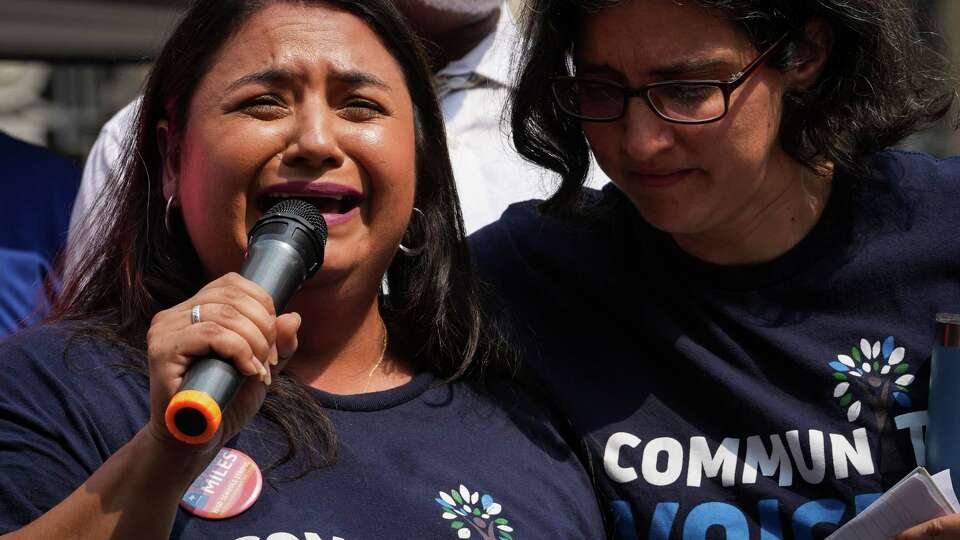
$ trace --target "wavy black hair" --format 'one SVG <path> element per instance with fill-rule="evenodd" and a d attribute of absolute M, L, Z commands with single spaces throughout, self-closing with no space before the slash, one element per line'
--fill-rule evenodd
<path fill-rule="evenodd" d="M 390 0 L 198 0 L 193 3 L 161 51 L 146 82 L 141 109 L 121 167 L 87 221 L 78 267 L 70 273 L 50 320 L 71 322 L 81 336 L 104 337 L 131 352 L 133 367 L 145 367 L 146 335 L 153 315 L 194 295 L 207 282 L 198 257 L 180 221 L 169 234 L 164 225 L 165 200 L 162 191 L 162 160 L 155 131 L 159 120 L 170 120 L 174 136 L 183 136 L 191 98 L 221 47 L 254 14 L 271 4 L 289 3 L 339 8 L 365 21 L 400 65 L 414 106 L 416 173 L 415 204 L 425 215 L 413 221 L 405 242 L 428 247 L 416 257 L 396 256 L 387 271 L 389 299 L 380 308 L 389 331 L 391 351 L 448 380 L 485 371 L 505 371 L 510 358 L 499 331 L 482 313 L 476 284 L 470 266 L 462 219 L 447 149 L 443 122 L 421 45 Z M 281 428 L 287 440 L 287 451 L 273 466 L 289 462 L 299 454 L 309 459 L 304 471 L 336 462 L 335 430 L 304 385 L 281 373 L 269 389 L 261 414 Z"/>
<path fill-rule="evenodd" d="M 859 178 L 871 177 L 867 155 L 895 144 L 946 114 L 958 97 L 949 64 L 930 38 L 919 31 L 915 10 L 902 0 L 689 0 L 738 26 L 759 52 L 793 29 L 793 38 L 770 62 L 782 70 L 798 62 L 804 24 L 816 17 L 829 24 L 834 40 L 831 54 L 817 82 L 807 89 L 793 89 L 786 95 L 779 142 L 790 156 L 814 170 L 826 164 Z M 571 75 L 572 55 L 581 22 L 592 12 L 618 4 L 624 0 L 528 0 L 521 18 L 526 47 L 520 59 L 521 75 L 512 95 L 511 122 L 515 146 L 524 157 L 559 174 L 563 181 L 554 195 L 540 207 L 545 212 L 560 213 L 574 209 L 590 163 L 589 150 L 579 122 L 563 114 L 546 91 L 549 77 Z"/>

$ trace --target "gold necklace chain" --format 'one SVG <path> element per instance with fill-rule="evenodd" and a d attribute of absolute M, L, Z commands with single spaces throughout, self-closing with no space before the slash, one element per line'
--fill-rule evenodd
<path fill-rule="evenodd" d="M 382 318 L 380 320 L 382 331 L 382 344 L 378 359 L 370 370 L 367 377 L 366 382 L 361 393 L 366 393 L 372 381 L 372 377 L 381 365 L 384 359 L 388 341 L 388 333 Z"/>

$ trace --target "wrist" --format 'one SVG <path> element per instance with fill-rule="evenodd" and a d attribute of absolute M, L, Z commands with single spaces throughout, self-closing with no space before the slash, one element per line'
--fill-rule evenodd
<path fill-rule="evenodd" d="M 141 463 L 140 471 L 144 476 L 143 480 L 151 484 L 165 486 L 179 498 L 218 452 L 220 446 L 200 445 L 189 445 L 176 440 L 165 433 L 156 433 L 152 422 L 139 431 L 124 449 L 130 454 L 130 458 Z"/>

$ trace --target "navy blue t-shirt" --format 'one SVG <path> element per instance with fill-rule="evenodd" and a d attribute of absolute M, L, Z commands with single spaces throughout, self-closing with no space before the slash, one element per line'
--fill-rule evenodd
<path fill-rule="evenodd" d="M 0 184 L 4 195 L 0 199 L 0 336 L 4 336 L 21 326 L 34 322 L 46 309 L 43 286 L 58 255 L 65 245 L 72 206 L 80 181 L 80 169 L 70 161 L 45 148 L 15 139 L 0 131 Z"/>
<path fill-rule="evenodd" d="M 302 467 L 292 464 L 277 468 L 253 507 L 234 518 L 218 521 L 202 519 L 179 509 L 172 538 L 269 540 L 394 539 L 403 538 L 520 540 L 526 538 L 603 538 L 602 523 L 592 487 L 574 455 L 534 405 L 510 388 L 480 392 L 467 383 L 442 384 L 427 373 L 396 389 L 356 396 L 340 396 L 314 392 L 334 425 L 341 449 L 337 464 L 289 481 Z M 42 326 L 22 331 L 0 344 L 0 504 L 0 534 L 25 525 L 66 497 L 148 421 L 147 377 L 115 366 L 124 362 L 125 354 L 94 340 L 73 340 L 64 352 L 69 334 L 61 327 Z M 251 456 L 262 469 L 282 455 L 284 439 L 275 426 L 259 418 L 227 445 Z"/>
<path fill-rule="evenodd" d="M 516 323 L 529 360 L 603 466 L 602 485 L 617 514 L 617 529 L 622 538 L 820 539 L 852 517 L 924 459 L 923 440 L 935 313 L 960 309 L 960 159 L 938 161 L 923 155 L 889 152 L 873 157 L 880 179 L 861 182 L 838 173 L 823 217 L 804 240 L 773 262 L 728 268 L 704 263 L 681 251 L 668 235 L 650 227 L 615 186 L 588 193 L 583 220 L 540 217 L 533 202 L 511 206 L 501 220 L 471 237 L 475 258 Z"/>
<path fill-rule="evenodd" d="M 38 322 L 49 306 L 45 293 L 44 284 L 51 271 L 50 264 L 37 253 L 7 249 L 0 245 L 0 337 L 12 332 L 21 327 Z"/>

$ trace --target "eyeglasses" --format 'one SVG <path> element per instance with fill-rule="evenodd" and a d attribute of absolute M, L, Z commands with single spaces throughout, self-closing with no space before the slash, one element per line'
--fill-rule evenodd
<path fill-rule="evenodd" d="M 558 105 L 563 112 L 570 116 L 581 120 L 595 122 L 610 122 L 624 117 L 629 99 L 636 96 L 642 96 L 649 107 L 661 118 L 669 122 L 684 124 L 701 124 L 717 121 L 724 117 L 728 110 L 730 94 L 737 88 L 776 50 L 788 39 L 789 32 L 782 36 L 745 68 L 727 80 L 677 80 L 657 82 L 636 88 L 632 88 L 615 82 L 581 77 L 556 77 L 551 80 L 551 88 Z"/>

